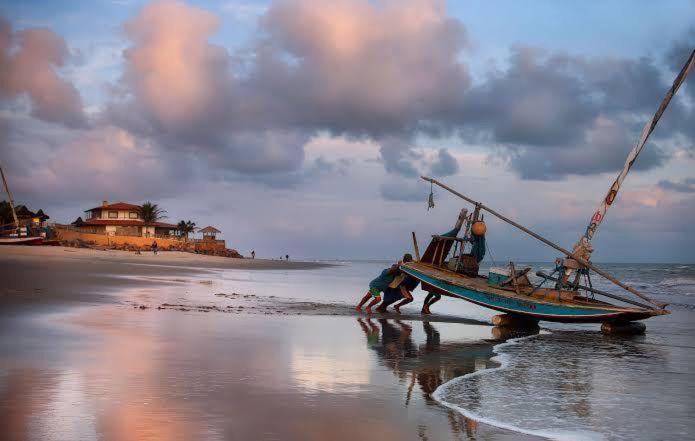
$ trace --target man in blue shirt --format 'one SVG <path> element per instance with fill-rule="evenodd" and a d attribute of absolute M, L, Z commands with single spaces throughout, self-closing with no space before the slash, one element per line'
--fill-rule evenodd
<path fill-rule="evenodd" d="M 381 301 L 381 293 L 386 290 L 387 290 L 389 285 L 400 272 L 399 268 L 399 264 L 395 264 L 388 268 L 383 270 L 379 276 L 371 281 L 369 285 L 369 289 L 356 307 L 356 311 L 361 311 L 362 306 L 366 303 L 369 298 L 373 298 L 371 302 L 366 306 L 365 310 L 368 314 L 371 313 L 371 308 Z M 403 258 L 404 262 L 412 261 L 412 256 L 409 254 L 405 254 Z"/>

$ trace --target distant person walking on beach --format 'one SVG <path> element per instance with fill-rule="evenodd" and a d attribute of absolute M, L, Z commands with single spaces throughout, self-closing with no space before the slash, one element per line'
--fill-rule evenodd
<path fill-rule="evenodd" d="M 372 301 L 367 306 L 365 310 L 367 313 L 371 313 L 371 308 L 381 301 L 381 293 L 388 289 L 389 285 L 400 272 L 398 263 L 388 268 L 383 270 L 379 276 L 370 282 L 369 289 L 356 307 L 356 311 L 361 311 L 362 306 L 372 297 Z M 403 261 L 408 262 L 412 260 L 411 254 L 404 254 Z"/>
<path fill-rule="evenodd" d="M 156 240 L 151 244 L 151 248 L 154 255 L 157 255 L 158 249 L 158 245 L 156 241 Z"/>
<path fill-rule="evenodd" d="M 251 253 L 251 258 L 254 259 L 255 259 L 255 250 L 252 250 Z"/>

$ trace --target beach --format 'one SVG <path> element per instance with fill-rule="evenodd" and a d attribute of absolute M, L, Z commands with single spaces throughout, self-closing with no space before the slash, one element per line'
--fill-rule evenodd
<path fill-rule="evenodd" d="M 399 319 L 358 315 L 349 302 L 319 300 L 309 289 L 315 278 L 332 278 L 323 272 L 340 266 L 317 262 L 305 262 L 227 259 L 172 252 L 159 255 L 53 247 L 6 247 L 0 250 L 2 324 L 0 328 L 0 426 L 5 428 L 6 439 L 151 439 L 447 439 L 474 438 L 517 439 L 518 434 L 477 422 L 439 404 L 430 396 L 438 386 L 457 376 L 492 366 L 493 328 L 481 321 L 443 316 L 426 321 L 412 310 Z"/>
<path fill-rule="evenodd" d="M 415 290 L 416 301 L 403 309 L 403 316 L 357 314 L 353 308 L 369 279 L 389 262 L 306 262 L 227 259 L 173 252 L 137 255 L 125 252 L 53 247 L 5 247 L 0 250 L 0 423 L 8 440 L 89 439 L 124 440 L 203 439 L 543 439 L 680 439 L 692 432 L 693 350 L 690 343 L 694 330 L 689 266 L 619 267 L 626 277 L 653 274 L 640 282 L 675 302 L 672 315 L 647 321 L 647 335 L 623 338 L 602 335 L 595 325 L 544 325 L 538 334 L 506 334 L 488 324 L 493 312 L 448 298 L 435 305 L 432 317 L 418 314 L 423 292 Z M 652 405 L 669 410 L 667 419 L 654 413 Z M 666 271 L 669 278 L 656 278 Z"/>

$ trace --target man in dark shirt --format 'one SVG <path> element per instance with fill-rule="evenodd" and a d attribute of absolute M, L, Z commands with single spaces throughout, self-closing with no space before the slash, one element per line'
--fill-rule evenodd
<path fill-rule="evenodd" d="M 408 275 L 406 275 L 397 288 L 387 288 L 384 292 L 384 299 L 380 306 L 377 309 L 377 311 L 383 313 L 387 312 L 387 307 L 392 304 L 402 300 L 398 305 L 394 306 L 394 310 L 399 313 L 400 307 L 413 301 L 412 292 L 419 284 L 420 281 Z M 407 295 L 403 295 L 405 291 Z"/>

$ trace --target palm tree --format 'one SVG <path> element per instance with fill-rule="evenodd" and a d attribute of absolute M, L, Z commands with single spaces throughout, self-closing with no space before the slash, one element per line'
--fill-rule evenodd
<path fill-rule="evenodd" d="M 187 221 L 181 220 L 177 225 L 177 229 L 179 233 L 179 235 L 184 236 L 187 240 L 189 234 L 195 231 L 195 226 L 197 225 L 193 222 L 189 220 Z"/>
<path fill-rule="evenodd" d="M 166 218 L 166 211 L 158 206 L 158 204 L 154 204 L 147 200 L 140 208 L 139 213 L 141 217 L 145 223 L 154 223 Z"/>

